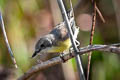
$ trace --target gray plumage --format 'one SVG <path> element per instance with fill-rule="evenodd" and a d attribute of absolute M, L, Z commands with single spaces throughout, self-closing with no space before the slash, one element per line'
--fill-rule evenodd
<path fill-rule="evenodd" d="M 54 46 L 59 47 L 60 43 L 59 45 L 59 42 L 62 42 L 68 39 L 69 38 L 69 34 L 66 27 L 65 22 L 61 22 L 60 24 L 56 25 L 56 27 L 54 27 L 52 31 L 48 34 L 40 38 L 36 44 L 35 49 L 35 51 L 32 56 L 33 57 L 37 55 L 37 53 L 41 52 L 40 51 L 49 47 L 54 47 L 52 46 L 56 47 Z M 74 35 L 75 33 L 75 36 L 74 36 L 76 40 L 77 36 L 79 30 L 80 29 L 76 28 L 74 20 L 74 17 L 70 16 L 72 15 L 70 11 L 68 15 L 68 16 L 72 18 L 69 18 L 71 26 L 73 27 L 71 28 L 73 32 Z"/>
<path fill-rule="evenodd" d="M 43 49 L 47 48 L 45 47 L 50 47 L 59 45 L 58 42 L 59 41 L 63 41 L 69 38 L 69 35 L 67 30 L 65 26 L 65 22 L 62 22 L 59 24 L 54 28 L 53 29 L 50 33 L 40 38 L 36 44 L 35 48 L 35 52 L 33 53 L 32 57 L 36 56 L 37 54 L 38 53 Z"/>

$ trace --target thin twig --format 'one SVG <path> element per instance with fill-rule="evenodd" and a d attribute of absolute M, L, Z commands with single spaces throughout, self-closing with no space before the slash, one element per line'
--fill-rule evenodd
<path fill-rule="evenodd" d="M 65 9 L 64 5 L 62 0 L 57 0 L 58 2 L 59 7 L 61 11 L 64 22 L 65 20 L 67 30 L 68 30 L 69 35 L 72 45 L 72 46 L 74 50 L 75 55 L 76 55 L 75 57 L 77 65 L 78 72 L 79 74 L 80 80 L 85 80 L 85 77 L 84 72 L 82 67 L 81 58 L 79 55 L 76 54 L 78 54 L 79 50 L 77 47 L 76 39 L 74 37 L 73 32 L 71 28 L 70 22 Z M 73 27 L 75 27 L 74 25 Z"/>
<path fill-rule="evenodd" d="M 100 18 L 103 22 L 104 24 L 105 22 L 105 20 L 101 12 L 97 6 L 96 4 L 96 7 L 95 7 L 98 14 Z M 94 5 L 94 1 L 96 0 L 91 0 L 91 1 Z"/>
<path fill-rule="evenodd" d="M 13 53 L 8 41 L 7 35 L 5 29 L 4 23 L 2 15 L 2 13 L 0 13 L 0 23 L 3 33 L 5 41 L 7 47 L 12 60 L 15 66 L 16 69 L 17 67 L 16 61 L 13 55 Z"/>
<path fill-rule="evenodd" d="M 47 61 L 43 62 L 40 64 L 38 64 L 34 66 L 25 73 L 20 77 L 19 76 L 18 80 L 26 80 L 30 78 L 31 76 L 40 71 L 49 67 L 53 66 L 57 64 L 63 63 L 63 59 L 62 61 L 61 57 L 58 56 L 58 57 L 53 58 Z M 80 48 L 80 52 L 78 53 L 81 55 L 89 53 L 88 52 L 97 50 L 98 51 L 102 51 L 109 52 L 109 54 L 114 53 L 120 55 L 120 43 L 116 43 L 118 44 L 104 45 L 91 45 L 84 47 Z M 73 52 L 71 57 L 70 53 L 67 53 L 63 55 L 64 60 L 66 60 L 66 61 L 74 57 L 75 57 L 75 55 Z"/>
<path fill-rule="evenodd" d="M 100 18 L 103 22 L 104 24 L 105 22 L 105 20 L 102 14 L 97 6 L 96 5 L 96 9 L 98 14 Z"/>
<path fill-rule="evenodd" d="M 89 45 L 92 45 L 93 41 L 94 34 L 95 30 L 96 18 L 96 2 L 93 2 L 93 16 L 92 20 L 93 18 L 92 23 L 91 32 L 90 37 L 90 41 Z M 89 78 L 90 66 L 92 54 L 92 52 L 89 52 L 88 56 L 88 60 L 87 73 L 87 80 L 89 80 Z"/>
<path fill-rule="evenodd" d="M 99 6 L 96 6 L 96 10 L 102 22 L 105 23 L 106 22 L 104 17 L 98 7 Z M 82 0 L 78 0 L 77 4 L 72 8 L 76 11 L 74 12 L 77 12 L 77 8 L 80 7 L 78 6 L 82 4 Z M 70 11 L 69 9 L 68 11 Z M 92 1 L 93 3 L 93 0 Z"/>

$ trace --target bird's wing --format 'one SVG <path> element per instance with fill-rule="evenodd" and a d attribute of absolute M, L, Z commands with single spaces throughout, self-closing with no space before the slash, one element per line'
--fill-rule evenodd
<path fill-rule="evenodd" d="M 65 25 L 65 22 L 62 22 L 56 26 L 50 33 L 51 34 L 53 34 L 56 40 L 61 41 L 63 41 L 69 38 L 68 32 Z"/>

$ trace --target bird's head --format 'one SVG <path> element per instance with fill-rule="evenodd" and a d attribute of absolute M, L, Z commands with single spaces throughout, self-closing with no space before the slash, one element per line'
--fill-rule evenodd
<path fill-rule="evenodd" d="M 38 43 L 37 41 L 35 48 L 35 51 L 32 56 L 33 57 L 34 57 L 38 54 L 36 53 L 39 53 L 43 50 L 47 48 L 52 46 L 52 42 L 49 38 L 43 37 L 42 38 L 41 37 L 39 41 L 38 39 Z"/>

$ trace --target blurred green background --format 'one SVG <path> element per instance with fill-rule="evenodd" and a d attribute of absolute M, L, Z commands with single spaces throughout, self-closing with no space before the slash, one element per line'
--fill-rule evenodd
<path fill-rule="evenodd" d="M 51 31 L 51 30 L 54 26 L 62 21 L 62 19 L 60 11 L 57 3 L 56 0 L 0 0 L 0 8 L 3 14 L 4 21 L 6 30 L 10 44 L 11 46 L 19 68 L 15 69 L 7 50 L 3 36 L 3 34 L 0 27 L 0 80 L 15 80 L 21 75 L 28 70 L 31 66 L 36 64 L 36 59 L 31 59 L 31 56 L 34 51 L 34 47 L 36 42 L 40 37 L 45 35 L 46 34 Z M 102 13 L 106 21 L 105 23 L 102 22 L 100 18 L 97 13 L 97 20 L 95 33 L 94 38 L 94 44 L 107 44 L 118 43 L 120 40 L 120 9 L 119 0 L 95 0 L 97 1 L 97 5 L 100 10 Z M 92 55 L 91 67 L 90 74 L 90 80 L 120 80 L 120 68 L 119 55 L 117 55 L 105 52 L 101 52 L 95 51 Z M 76 60 L 72 59 L 68 61 L 68 62 L 54 66 L 39 72 L 38 74 L 33 76 L 31 79 L 38 80 L 78 80 L 77 70 L 75 61 Z M 92 11 L 93 11 L 92 7 L 91 0 L 80 0 L 80 2 L 78 6 L 74 11 L 75 11 L 75 17 L 77 25 L 80 27 L 80 32 L 78 36 L 78 38 L 81 43 L 81 48 L 82 46 L 86 46 L 89 44 L 90 32 L 92 20 Z M 87 67 L 87 56 L 89 55 L 82 55 L 84 69 L 84 71 L 86 75 Z M 78 0 L 72 0 L 74 7 L 78 2 Z M 69 8 L 68 1 L 68 0 L 65 0 L 66 3 Z"/>

